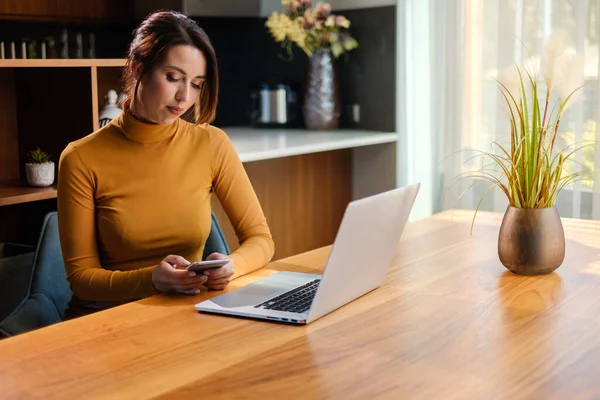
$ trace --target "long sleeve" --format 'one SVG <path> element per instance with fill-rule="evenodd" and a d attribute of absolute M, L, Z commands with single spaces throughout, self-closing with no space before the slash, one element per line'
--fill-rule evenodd
<path fill-rule="evenodd" d="M 235 227 L 241 246 L 231 257 L 235 261 L 236 277 L 266 265 L 273 255 L 273 242 L 262 210 L 238 156 L 225 133 L 214 127 L 191 124 L 179 119 L 170 124 L 149 124 L 138 120 L 124 111 L 120 116 L 101 129 L 70 144 L 64 151 L 59 162 L 58 195 L 59 232 L 67 276 L 74 294 L 78 299 L 105 302 L 124 302 L 157 294 L 152 283 L 152 270 L 170 253 L 192 261 L 201 260 L 205 243 L 211 228 L 211 199 L 214 189 Z"/>
<path fill-rule="evenodd" d="M 156 293 L 152 283 L 152 266 L 130 271 L 113 271 L 105 269 L 101 266 L 97 243 L 95 205 L 94 193 L 95 189 L 95 182 L 93 174 L 87 169 L 75 146 L 69 145 L 62 153 L 59 164 L 58 189 L 58 208 L 60 240 L 68 279 L 74 294 L 82 300 L 107 301 L 123 301 L 150 296 Z"/>
<path fill-rule="evenodd" d="M 266 265 L 274 255 L 274 242 L 258 199 L 244 168 L 230 140 L 222 130 L 213 127 L 209 127 L 211 146 L 210 154 L 213 173 L 213 187 L 234 228 L 241 246 L 229 256 L 235 261 L 236 277 L 249 273 Z"/>

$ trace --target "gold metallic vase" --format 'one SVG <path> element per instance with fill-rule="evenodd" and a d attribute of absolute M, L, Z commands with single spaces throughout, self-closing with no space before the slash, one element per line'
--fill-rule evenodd
<path fill-rule="evenodd" d="M 556 207 L 527 209 L 508 206 L 501 225 L 498 241 L 498 252 L 500 260 L 505 267 L 514 273 L 522 275 L 533 275 L 546 274 L 552 272 L 562 264 L 565 254 L 565 238 L 562 223 Z"/>

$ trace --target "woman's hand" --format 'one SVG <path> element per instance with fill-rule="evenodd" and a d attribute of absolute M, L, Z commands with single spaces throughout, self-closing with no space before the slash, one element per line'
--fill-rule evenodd
<path fill-rule="evenodd" d="M 176 291 L 187 294 L 196 294 L 200 292 L 199 287 L 207 281 L 207 276 L 203 275 L 198 275 L 194 272 L 188 271 L 184 269 L 177 269 L 178 266 L 186 266 L 191 263 L 179 255 L 169 255 L 163 259 L 157 267 L 155 267 L 152 273 L 152 281 L 154 286 L 158 291 L 165 292 Z"/>
<path fill-rule="evenodd" d="M 232 277 L 235 271 L 234 266 L 234 261 L 230 261 L 230 262 L 223 266 L 218 268 L 207 270 L 203 272 L 208 278 L 204 284 L 207 288 L 215 290 L 224 290 L 232 280 Z M 220 253 L 211 253 L 205 260 L 219 260 L 229 258 L 225 255 Z"/>

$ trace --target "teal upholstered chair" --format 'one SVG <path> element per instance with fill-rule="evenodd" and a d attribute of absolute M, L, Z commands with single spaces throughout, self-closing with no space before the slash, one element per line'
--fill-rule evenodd
<path fill-rule="evenodd" d="M 72 295 L 66 276 L 59 238 L 57 212 L 51 212 L 46 215 L 42 227 L 33 261 L 28 267 L 22 268 L 18 271 L 28 275 L 26 287 L 15 287 L 0 293 L 0 302 L 7 304 L 17 303 L 16 308 L 5 316 L 0 316 L 0 337 L 11 336 L 53 324 L 62 321 L 66 309 Z M 214 252 L 229 254 L 229 249 L 224 236 L 213 213 L 210 233 L 205 247 L 203 258 Z"/>
<path fill-rule="evenodd" d="M 29 275 L 27 288 L 12 288 L 16 291 L 25 290 L 24 296 L 18 306 L 5 318 L 0 323 L 0 336 L 9 336 L 45 326 L 61 321 L 68 303 L 71 297 L 71 292 L 66 277 L 58 233 L 58 224 L 56 211 L 46 215 L 42 227 L 33 261 L 29 268 L 23 268 L 22 273 Z M 0 297 L 0 301 L 5 301 L 1 299 L 8 294 L 4 293 Z"/>

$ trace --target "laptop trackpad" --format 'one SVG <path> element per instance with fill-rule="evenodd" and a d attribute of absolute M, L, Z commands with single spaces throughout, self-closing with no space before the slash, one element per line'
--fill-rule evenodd
<path fill-rule="evenodd" d="M 279 279 L 277 279 L 276 274 L 268 278 L 260 280 L 236 290 L 224 294 L 211 299 L 212 302 L 224 308 L 231 308 L 257 305 L 273 297 L 286 292 L 298 286 L 298 282 L 283 282 Z"/>

